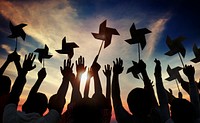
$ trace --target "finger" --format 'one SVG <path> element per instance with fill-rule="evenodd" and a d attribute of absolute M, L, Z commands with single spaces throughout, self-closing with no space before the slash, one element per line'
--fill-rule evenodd
<path fill-rule="evenodd" d="M 29 53 L 27 57 L 27 61 L 29 58 L 31 53 Z"/>
<path fill-rule="evenodd" d="M 36 56 L 37 55 L 34 55 L 31 61 L 34 61 Z"/>
<path fill-rule="evenodd" d="M 72 63 L 71 68 L 72 69 L 74 65 L 74 63 Z"/>
<path fill-rule="evenodd" d="M 85 64 L 85 60 L 83 56 L 82 58 L 82 60 L 83 66 Z"/>
<path fill-rule="evenodd" d="M 106 70 L 106 65 L 104 65 L 104 69 Z"/>
<path fill-rule="evenodd" d="M 115 65 L 115 61 L 113 61 L 114 66 Z"/>
<path fill-rule="evenodd" d="M 81 55 L 78 59 L 78 63 L 81 64 Z"/>
<path fill-rule="evenodd" d="M 28 57 L 28 59 L 30 59 L 31 60 L 33 53 L 30 53 Z"/>
<path fill-rule="evenodd" d="M 60 65 L 60 70 L 62 73 L 62 69 L 63 70 L 61 66 Z"/>
<path fill-rule="evenodd" d="M 77 59 L 75 63 L 76 63 L 76 66 L 78 66 Z"/>
<path fill-rule="evenodd" d="M 119 64 L 118 58 L 116 58 L 116 64 Z"/>
<path fill-rule="evenodd" d="M 26 53 L 24 60 L 28 59 L 27 58 L 27 55 Z"/>
<path fill-rule="evenodd" d="M 63 65 L 64 68 L 66 65 L 66 60 L 65 58 Z"/>
<path fill-rule="evenodd" d="M 68 65 L 66 65 L 70 67 L 71 63 L 71 59 L 68 59 Z"/>
<path fill-rule="evenodd" d="M 119 57 L 120 66 L 124 65 L 123 64 L 123 60 L 120 58 Z"/>
<path fill-rule="evenodd" d="M 110 66 L 111 65 L 107 64 L 107 69 L 110 70 Z"/>

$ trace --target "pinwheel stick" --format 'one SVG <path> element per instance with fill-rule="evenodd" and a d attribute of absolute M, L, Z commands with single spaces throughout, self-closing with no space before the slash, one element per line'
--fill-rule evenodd
<path fill-rule="evenodd" d="M 102 41 L 100 48 L 97 55 L 99 55 L 103 45 L 104 41 Z"/>
<path fill-rule="evenodd" d="M 103 39 L 99 50 L 96 58 L 95 57 L 95 62 L 96 62 L 98 58 L 102 48 L 104 42 Z"/>
<path fill-rule="evenodd" d="M 180 90 L 177 80 L 175 80 L 179 93 L 180 91 Z"/>
<path fill-rule="evenodd" d="M 16 38 L 15 47 L 15 51 L 17 51 L 17 36 Z"/>
<path fill-rule="evenodd" d="M 184 64 L 181 56 L 179 52 L 178 53 L 179 57 L 181 62 L 184 68 Z"/>

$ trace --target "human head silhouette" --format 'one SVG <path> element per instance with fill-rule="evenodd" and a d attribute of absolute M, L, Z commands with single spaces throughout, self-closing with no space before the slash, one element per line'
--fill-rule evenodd
<path fill-rule="evenodd" d="M 89 123 L 102 123 L 102 113 L 101 109 L 97 106 L 96 105 L 93 100 L 94 99 L 82 99 L 78 104 L 77 103 L 73 109 L 72 114 L 73 119 L 74 123 L 86 123 L 84 122 Z"/>
<path fill-rule="evenodd" d="M 1 77 L 0 75 L 0 96 L 6 94 L 8 94 L 10 92 L 11 82 L 10 78 L 6 76 L 2 75 Z"/>
<path fill-rule="evenodd" d="M 134 89 L 128 94 L 127 101 L 129 108 L 132 114 L 133 114 L 139 117 L 146 117 L 150 112 L 152 108 L 152 99 L 150 95 L 145 89 L 141 88 L 136 88 Z"/>
<path fill-rule="evenodd" d="M 195 113 L 194 106 L 191 104 L 193 103 L 191 103 L 185 99 L 176 98 L 172 101 L 171 106 L 171 117 L 175 123 L 184 123 L 182 122 L 189 123 L 193 123 L 195 118 Z"/>
<path fill-rule="evenodd" d="M 28 99 L 26 101 L 22 107 L 22 110 L 27 113 L 30 113 L 35 112 L 41 114 L 39 115 L 43 115 L 43 114 L 46 110 L 47 109 L 48 101 L 46 95 L 42 93 L 36 93 Z"/>

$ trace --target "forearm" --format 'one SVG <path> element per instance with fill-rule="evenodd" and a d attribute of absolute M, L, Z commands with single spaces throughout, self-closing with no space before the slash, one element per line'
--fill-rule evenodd
<path fill-rule="evenodd" d="M 95 94 L 102 94 L 102 89 L 99 76 L 97 71 L 95 74 L 94 72 L 94 84 L 95 88 L 94 86 L 95 90 Z"/>
<path fill-rule="evenodd" d="M 76 79 L 76 88 L 79 89 L 80 89 L 80 83 L 82 74 L 77 74 Z"/>
<path fill-rule="evenodd" d="M 87 98 L 89 94 L 89 92 L 90 86 L 89 88 L 90 84 L 90 78 L 88 78 L 86 82 L 85 88 L 84 91 L 84 97 Z"/>
<path fill-rule="evenodd" d="M 14 62 L 17 70 L 18 72 L 18 76 L 19 74 L 19 73 L 21 70 L 21 65 L 19 61 L 15 61 L 17 62 Z"/>
<path fill-rule="evenodd" d="M 79 101 L 82 97 L 79 89 L 77 85 L 75 84 L 78 82 L 74 82 L 77 80 L 71 80 L 72 86 L 72 90 L 71 99 L 71 103 L 75 103 Z"/>
<path fill-rule="evenodd" d="M 145 91 L 146 89 L 149 93 L 150 94 L 151 94 L 153 102 L 153 107 L 157 107 L 158 105 L 155 95 L 154 91 L 153 86 L 150 79 L 149 78 L 147 73 L 146 70 L 142 71 L 141 73 L 143 77 L 144 87 Z"/>
<path fill-rule="evenodd" d="M 106 98 L 109 99 L 110 99 L 110 95 L 111 83 L 110 77 L 107 77 L 107 81 L 106 94 Z"/>
<path fill-rule="evenodd" d="M 37 91 L 38 91 L 41 84 L 44 79 L 45 78 L 38 78 L 36 82 L 33 87 L 32 87 L 30 92 L 29 95 L 31 95 L 37 93 Z"/>
<path fill-rule="evenodd" d="M 162 119 L 164 122 L 170 118 L 170 114 L 168 104 L 168 99 L 165 89 L 163 85 L 162 78 L 159 76 L 155 76 L 156 82 L 156 86 L 158 98 L 159 100 L 161 113 Z"/>
<path fill-rule="evenodd" d="M 189 83 L 185 81 L 182 79 L 178 82 L 180 82 L 183 89 L 189 94 Z"/>
<path fill-rule="evenodd" d="M 112 84 L 112 95 L 113 105 L 115 113 L 116 119 L 118 122 L 119 123 L 130 123 L 134 121 L 130 119 L 133 119 L 129 116 L 131 116 L 124 108 L 122 104 L 122 102 L 120 97 L 120 93 L 119 78 L 119 74 L 115 74 L 113 75 Z"/>
<path fill-rule="evenodd" d="M 195 107 L 196 112 L 200 118 L 200 111 L 199 96 L 198 89 L 194 79 L 194 77 L 188 77 L 189 81 L 189 85 L 190 99 L 193 104 Z"/>
<path fill-rule="evenodd" d="M 144 88 L 151 88 L 152 87 L 151 80 L 150 80 L 146 71 L 147 70 L 145 70 L 141 71 L 141 72 L 143 79 L 144 84 Z"/>
<path fill-rule="evenodd" d="M 69 78 L 65 77 L 63 77 L 62 82 L 57 92 L 57 94 L 58 94 L 60 98 L 65 98 L 66 93 L 67 93 L 69 82 Z"/>
<path fill-rule="evenodd" d="M 26 82 L 26 77 L 25 79 L 27 72 L 25 71 L 21 71 L 17 78 L 16 79 L 11 91 L 10 96 L 10 103 L 16 103 L 14 104 L 18 105 L 19 99 L 22 92 L 25 84 Z"/>
<path fill-rule="evenodd" d="M 120 96 L 120 92 L 119 79 L 119 75 L 118 74 L 114 74 L 113 76 L 112 85 L 112 93 L 113 105 L 122 105 L 121 99 Z"/>

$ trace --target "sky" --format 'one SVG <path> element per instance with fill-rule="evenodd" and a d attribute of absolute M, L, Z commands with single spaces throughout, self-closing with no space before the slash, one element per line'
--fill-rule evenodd
<path fill-rule="evenodd" d="M 170 57 L 163 54 L 169 50 L 166 44 L 166 37 L 169 36 L 173 39 L 183 35 L 186 39 L 183 43 L 186 49 L 186 56 L 183 58 L 184 64 L 189 64 L 194 65 L 196 70 L 195 78 L 197 81 L 200 77 L 200 68 L 198 67 L 199 63 L 195 64 L 190 61 L 194 56 L 192 49 L 194 42 L 200 48 L 200 31 L 200 2 L 196 0 L 189 1 L 185 0 L 94 0 L 25 0 L 0 0 L 0 66 L 4 63 L 8 54 L 14 52 L 15 40 L 6 37 L 11 34 L 9 27 L 9 21 L 12 21 L 16 25 L 26 22 L 27 26 L 23 28 L 27 35 L 25 42 L 20 38 L 18 38 L 18 48 L 17 52 L 21 55 L 21 63 L 23 62 L 24 56 L 38 48 L 43 48 L 46 43 L 49 46 L 50 54 L 54 56 L 50 59 L 45 60 L 45 64 L 47 75 L 39 90 L 39 91 L 44 93 L 49 97 L 57 92 L 62 80 L 60 68 L 63 64 L 63 60 L 67 58 L 66 55 L 59 54 L 54 50 L 61 49 L 61 45 L 62 39 L 66 36 L 67 41 L 76 43 L 79 47 L 75 49 L 75 54 L 71 61 L 75 62 L 80 55 L 84 56 L 86 66 L 90 67 L 96 55 L 101 44 L 101 40 L 94 39 L 91 32 L 98 32 L 100 23 L 107 19 L 107 26 L 110 27 L 116 28 L 120 34 L 120 36 L 113 35 L 111 45 L 104 49 L 102 49 L 98 62 L 101 66 L 101 69 L 99 73 L 103 88 L 103 93 L 105 94 L 106 79 L 102 71 L 104 69 L 104 65 L 108 64 L 113 65 L 113 60 L 120 57 L 124 62 L 124 70 L 120 77 L 121 98 L 124 106 L 128 111 L 126 100 L 128 94 L 134 87 L 143 87 L 142 80 L 135 79 L 131 73 L 126 74 L 127 69 L 132 66 L 132 61 L 138 61 L 137 45 L 131 45 L 124 41 L 125 40 L 131 38 L 129 30 L 132 24 L 135 23 L 136 28 L 147 28 L 153 32 L 146 35 L 147 45 L 141 52 L 141 57 L 146 63 L 149 76 L 155 86 L 154 71 L 155 63 L 153 62 L 155 58 L 160 59 L 162 66 L 162 75 L 165 89 L 171 88 L 176 96 L 178 92 L 175 81 L 168 81 L 164 80 L 168 75 L 166 71 L 167 65 L 169 65 L 173 68 L 177 66 L 182 66 L 179 58 L 177 54 Z M 27 74 L 27 83 L 21 97 L 20 106 L 24 102 L 30 89 L 33 85 L 37 78 L 37 72 L 42 68 L 42 64 L 36 58 L 35 63 L 37 68 Z M 4 74 L 10 77 L 13 83 L 17 76 L 17 72 L 14 65 L 11 63 Z M 70 101 L 71 89 L 70 85 L 66 97 L 67 103 Z M 188 96 L 185 91 L 182 88 L 181 90 L 187 100 Z M 81 84 L 81 92 L 83 92 L 84 80 Z M 182 71 L 179 71 L 183 78 L 187 80 Z M 90 96 L 94 93 L 93 88 L 91 88 Z M 113 114 L 112 123 L 116 122 Z"/>

